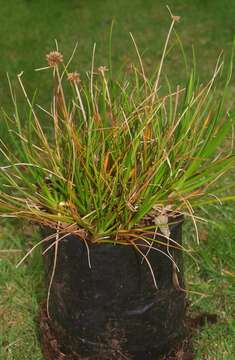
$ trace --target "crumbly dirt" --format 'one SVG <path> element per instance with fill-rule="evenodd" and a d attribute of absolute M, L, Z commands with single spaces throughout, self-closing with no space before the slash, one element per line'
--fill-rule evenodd
<path fill-rule="evenodd" d="M 112 351 L 111 355 L 110 352 L 106 357 L 102 352 L 102 356 L 98 355 L 100 354 L 90 357 L 81 357 L 79 354 L 75 353 L 66 354 L 61 351 L 61 348 L 52 329 L 51 322 L 47 315 L 45 303 L 41 307 L 39 314 L 39 334 L 42 350 L 45 360 L 134 360 L 129 355 L 122 352 L 120 348 L 119 340 L 113 339 L 111 345 Z"/>
<path fill-rule="evenodd" d="M 47 316 L 46 311 L 44 303 L 41 307 L 39 315 L 39 327 L 40 339 L 42 350 L 45 360 L 136 360 L 126 354 L 122 353 L 117 343 L 116 350 L 110 355 L 109 353 L 108 358 L 104 358 L 103 353 L 102 356 L 98 355 L 90 357 L 82 357 L 76 353 L 64 354 L 60 349 L 60 345 L 57 340 L 52 328 L 50 321 Z M 195 359 L 195 355 L 192 344 L 192 338 L 195 334 L 197 330 L 204 326 L 206 324 L 215 324 L 218 320 L 217 315 L 213 314 L 205 313 L 198 313 L 193 316 L 188 316 L 186 320 L 186 327 L 188 331 L 188 335 L 186 339 L 174 349 L 164 356 L 154 360 L 191 360 Z M 115 345 L 111 347 L 115 350 Z"/>

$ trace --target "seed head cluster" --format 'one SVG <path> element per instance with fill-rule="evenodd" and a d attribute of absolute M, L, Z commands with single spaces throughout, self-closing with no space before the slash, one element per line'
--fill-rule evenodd
<path fill-rule="evenodd" d="M 69 72 L 67 77 L 68 81 L 72 82 L 77 83 L 81 82 L 80 74 L 77 72 L 71 72 L 70 74 Z"/>
<path fill-rule="evenodd" d="M 108 68 L 105 66 L 100 66 L 98 69 L 99 72 L 103 74 L 103 73 L 108 71 Z"/>
<path fill-rule="evenodd" d="M 48 64 L 50 67 L 54 67 L 60 63 L 63 62 L 63 55 L 58 51 L 52 51 L 46 55 L 46 59 L 48 63 Z"/>

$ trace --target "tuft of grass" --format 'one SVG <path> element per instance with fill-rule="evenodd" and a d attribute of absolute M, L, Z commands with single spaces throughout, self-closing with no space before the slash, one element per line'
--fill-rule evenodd
<path fill-rule="evenodd" d="M 46 56 L 48 65 L 37 70 L 51 71 L 53 79 L 51 108 L 47 109 L 37 104 L 35 95 L 32 99 L 27 94 L 22 79 L 22 73 L 17 77 L 29 109 L 28 119 L 22 122 L 22 111 L 18 109 L 14 91 L 9 83 L 14 107 L 14 119 L 4 113 L 10 144 L 5 143 L 4 138 L 0 139 L 0 150 L 5 164 L 0 167 L 0 211 L 5 216 L 24 218 L 52 227 L 59 233 L 75 233 L 85 241 L 108 243 L 117 243 L 136 246 L 135 240 L 140 237 L 149 245 L 149 234 L 155 232 L 168 215 L 175 216 L 180 213 L 195 220 L 194 208 L 217 201 L 234 199 L 233 195 L 222 196 L 224 189 L 217 180 L 234 166 L 233 132 L 234 114 L 226 109 L 224 105 L 231 76 L 233 56 L 222 94 L 216 93 L 216 79 L 220 76 L 224 63 L 223 58 L 219 56 L 209 82 L 203 86 L 199 83 L 195 68 L 189 73 L 184 87 L 173 88 L 169 79 L 163 79 L 162 72 L 173 28 L 179 17 L 171 14 L 172 20 L 157 70 L 148 78 L 137 44 L 131 35 L 140 66 L 132 65 L 128 72 L 122 71 L 117 79 L 112 76 L 111 54 L 109 65 L 96 68 L 95 61 L 96 44 L 94 45 L 90 71 L 80 75 L 75 71 L 70 73 L 69 66 L 76 49 L 67 63 L 63 63 L 63 56 L 57 48 Z M 145 220 L 150 214 L 155 220 L 155 225 L 146 227 Z M 232 146 L 219 147 L 227 137 Z M 235 186 L 232 180 L 226 188 Z"/>

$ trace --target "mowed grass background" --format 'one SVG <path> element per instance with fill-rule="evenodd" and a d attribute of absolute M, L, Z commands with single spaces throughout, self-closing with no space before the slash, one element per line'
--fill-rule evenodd
<path fill-rule="evenodd" d="M 54 48 L 54 39 L 58 40 L 60 48 L 67 59 L 78 41 L 78 51 L 73 63 L 74 69 L 80 72 L 89 70 L 93 42 L 97 43 L 96 66 L 107 65 L 109 28 L 114 18 L 115 22 L 113 38 L 113 65 L 118 69 L 122 65 L 127 66 L 132 61 L 136 61 L 135 53 L 128 32 L 132 32 L 141 51 L 148 71 L 156 69 L 170 20 L 163 0 L 102 0 L 36 0 L 0 0 L 0 105 L 12 113 L 11 103 L 6 76 L 7 71 L 16 86 L 16 75 L 24 70 L 24 83 L 30 92 L 38 89 L 41 104 L 48 104 L 50 100 L 51 80 L 47 73 L 37 73 L 32 69 L 46 65 L 45 54 Z M 197 359 L 220 360 L 235 360 L 235 203 L 208 207 L 203 215 L 210 220 L 208 226 L 200 228 L 201 246 L 196 245 L 192 224 L 185 223 L 184 240 L 191 248 L 197 260 L 197 265 L 188 258 L 185 259 L 188 289 L 202 293 L 202 295 L 189 294 L 192 309 L 195 313 L 199 310 L 218 314 L 220 320 L 214 325 L 206 325 L 197 335 L 194 340 Z M 35 252 L 32 257 L 19 268 L 14 267 L 21 257 L 40 237 L 34 227 L 12 219 L 1 219 L 0 224 L 0 360 L 42 360 L 37 334 L 36 320 L 39 303 L 45 293 L 43 282 L 42 261 L 40 251 Z M 229 54 L 235 33 L 235 0 L 172 0 L 167 2 L 175 15 L 183 17 L 176 29 L 182 40 L 187 56 L 191 58 L 191 47 L 195 47 L 201 81 L 206 81 L 210 76 L 217 58 L 221 50 Z M 172 51 L 167 58 L 167 74 L 174 84 L 182 83 L 184 76 L 184 65 L 179 51 Z M 234 81 L 231 82 L 231 101 L 233 101 Z M 22 100 L 19 93 L 19 103 Z"/>

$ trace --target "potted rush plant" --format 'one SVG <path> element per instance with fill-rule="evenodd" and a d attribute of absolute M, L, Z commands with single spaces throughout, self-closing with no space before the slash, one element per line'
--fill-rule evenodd
<path fill-rule="evenodd" d="M 223 107 L 231 75 L 230 71 L 221 96 L 215 90 L 215 83 L 223 65 L 221 57 L 217 62 L 211 79 L 204 87 L 198 83 L 194 68 L 189 76 L 185 87 L 172 89 L 168 81 L 165 94 L 160 88 L 161 74 L 168 43 L 174 24 L 179 18 L 172 15 L 172 23 L 167 37 L 158 71 L 151 79 L 147 78 L 142 60 L 134 40 L 140 66 L 134 66 L 117 80 L 113 79 L 111 66 L 95 68 L 95 46 L 93 51 L 91 71 L 83 75 L 69 71 L 69 63 L 65 64 L 58 48 L 47 55 L 48 66 L 44 68 L 52 72 L 53 84 L 52 104 L 49 110 L 33 103 L 27 94 L 20 74 L 18 79 L 29 108 L 29 118 L 23 122 L 17 107 L 13 89 L 11 92 L 15 109 L 13 123 L 9 116 L 4 114 L 9 130 L 9 140 L 1 139 L 0 149 L 5 161 L 0 170 L 0 210 L 3 215 L 25 219 L 41 224 L 43 240 L 35 245 L 24 257 L 21 262 L 40 244 L 43 248 L 48 286 L 48 295 L 41 323 L 42 336 L 46 358 L 75 359 L 153 359 L 167 352 L 185 336 L 185 298 L 182 251 L 187 252 L 181 238 L 182 221 L 189 217 L 195 226 L 197 218 L 194 209 L 216 200 L 223 189 L 217 180 L 234 166 L 234 153 L 230 146 L 220 146 L 232 129 L 234 117 Z"/>

